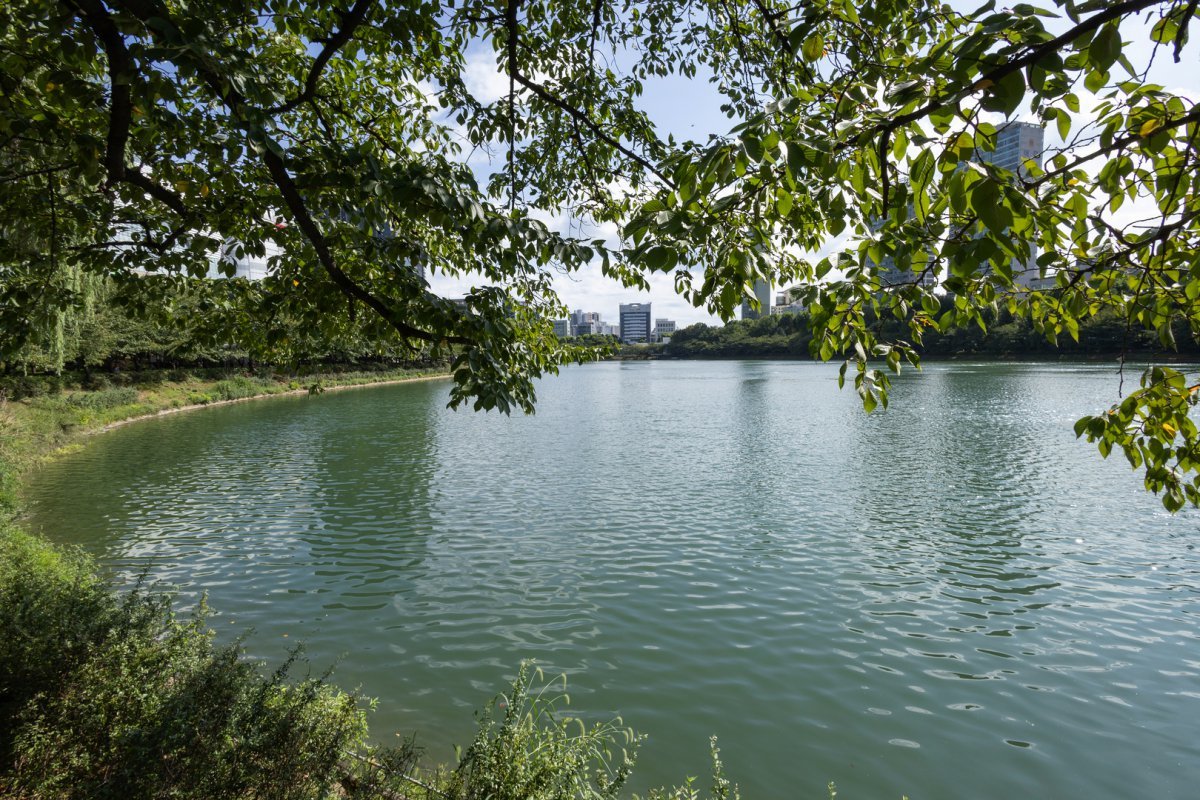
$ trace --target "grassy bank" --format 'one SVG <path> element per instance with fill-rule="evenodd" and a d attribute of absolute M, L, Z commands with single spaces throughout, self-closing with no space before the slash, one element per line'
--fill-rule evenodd
<path fill-rule="evenodd" d="M 79 551 L 57 547 L 20 529 L 20 478 L 47 456 L 115 423 L 174 409 L 274 394 L 429 377 L 430 372 L 389 372 L 313 374 L 300 379 L 239 374 L 125 376 L 88 389 L 68 381 L 0 403 L 0 796 L 8 798 L 128 798 L 396 800 L 588 800 L 622 797 L 639 739 L 613 721 L 585 726 L 562 713 L 565 696 L 525 667 L 511 687 L 478 716 L 479 729 L 457 765 L 421 769 L 419 754 L 410 744 L 388 749 L 370 746 L 367 725 L 371 703 L 330 683 L 319 666 L 299 668 L 300 654 L 274 668 L 248 660 L 239 644 L 218 648 L 208 625 L 206 604 L 183 613 L 173 607 L 171 595 L 150 586 L 119 593 Z M 713 800 L 736 798 L 736 791 L 723 776 L 714 744 Z M 691 781 L 681 787 L 650 792 L 649 798 L 698 800 Z"/>

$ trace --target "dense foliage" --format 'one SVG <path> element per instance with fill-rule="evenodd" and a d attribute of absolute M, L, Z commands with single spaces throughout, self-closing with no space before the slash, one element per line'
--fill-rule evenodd
<path fill-rule="evenodd" d="M 683 297 L 727 319 L 760 277 L 802 287 L 818 358 L 843 358 L 867 409 L 886 400 L 887 374 L 867 364 L 876 355 L 893 371 L 912 361 L 926 332 L 973 324 L 1001 306 L 1051 340 L 1076 337 L 1083 321 L 1106 310 L 1170 344 L 1180 321 L 1190 337 L 1200 330 L 1200 169 L 1196 169 L 1200 111 L 1192 97 L 1152 82 L 1154 61 L 1195 64 L 1193 0 L 1097 0 L 965 10 L 929 0 L 726 3 L 722 0 L 632 0 L 619 4 L 510 0 L 301 2 L 297 0 L 14 0 L 0 10 L 0 350 L 10 352 L 36 332 L 54 331 L 63 310 L 85 302 L 91 282 L 102 276 L 152 290 L 146 270 L 171 282 L 233 268 L 233 256 L 271 254 L 272 271 L 236 305 L 243 333 L 269 344 L 275 314 L 325 335 L 358 323 L 371 338 L 389 330 L 412 347 L 454 352 L 454 402 L 504 410 L 533 408 L 533 378 L 595 352 L 554 338 L 550 321 L 564 312 L 551 287 L 554 274 L 593 264 L 628 286 L 645 286 L 650 272 L 669 272 Z M 1168 508 L 1200 500 L 1200 437 L 1187 415 L 1200 394 L 1196 381 L 1148 377 L 1133 395 L 1134 418 L 1101 415 L 1084 434 L 1149 459 Z M 662 137 L 637 102 L 648 81 L 670 74 L 709 75 L 734 126 L 729 135 L 698 144 Z M 976 156 L 994 150 L 998 128 L 1019 115 L 1047 125 L 1056 137 L 1046 161 L 1009 170 Z M 559 213 L 622 227 L 618 243 L 568 237 L 550 230 L 537 216 Z M 476 281 L 462 304 L 431 294 L 424 275 L 431 270 Z M 467 76 L 482 53 L 507 89 L 494 96 L 473 92 Z M 1036 254 L 1036 269 L 1054 285 L 1034 291 L 1014 284 L 1014 267 Z M 477 149 L 497 155 L 485 189 L 464 162 Z M 867 320 L 891 314 L 904 325 L 904 336 L 881 338 Z M 883 287 L 876 266 L 888 259 L 912 279 Z M 228 288 L 206 283 L 213 314 L 226 307 Z M 806 257 L 838 236 L 847 241 L 841 256 Z M 954 308 L 942 311 L 941 293 L 954 295 Z"/>
<path fill-rule="evenodd" d="M 313 365 L 366 363 L 409 367 L 442 365 L 428 351 L 411 348 L 395 332 L 369 332 L 359 320 L 336 328 L 308 328 L 295 319 L 278 314 L 249 321 L 247 314 L 253 306 L 249 296 L 259 288 L 244 280 L 219 282 L 215 287 L 202 280 L 179 281 L 156 289 L 144 285 L 157 279 L 141 278 L 133 295 L 107 280 L 95 282 L 85 303 L 59 312 L 50 331 L 33 332 L 0 363 L 0 375 L 23 376 L 69 372 L 114 373 L 155 369 L 202 368 L 241 365 L 269 364 L 292 370 Z M 227 301 L 217 305 L 212 298 L 220 291 Z M 0 389 L 7 382 L 0 376 Z"/>
<path fill-rule="evenodd" d="M 0 757 L 0 788 L 6 796 L 95 798 L 174 797 L 217 798 L 247 797 L 298 798 L 327 796 L 345 750 L 361 745 L 365 730 L 364 716 L 355 698 L 314 679 L 287 681 L 288 664 L 263 679 L 237 647 L 215 648 L 201 607 L 190 619 L 176 618 L 165 595 L 137 590 L 121 599 L 91 573 L 89 563 L 19 533 L 0 534 Z"/>
<path fill-rule="evenodd" d="M 1186 338 L 1186 326 L 1177 321 L 1178 346 L 1167 351 L 1154 333 L 1142 330 L 1130 331 L 1125 322 L 1109 310 L 1081 322 L 1078 340 L 1071 339 L 1052 344 L 1024 318 L 1000 309 L 986 318 L 986 324 L 928 332 L 914 349 L 923 358 L 943 358 L 976 356 L 1014 358 L 1101 358 L 1112 360 L 1126 356 L 1143 361 L 1156 358 L 1200 360 L 1200 343 Z M 811 322 L 806 314 L 779 314 L 756 320 L 731 322 L 721 327 L 697 324 L 678 330 L 661 354 L 671 358 L 813 358 Z M 903 323 L 893 317 L 874 322 L 880 338 L 903 336 Z M 953 308 L 953 300 L 943 300 L 943 307 Z"/>

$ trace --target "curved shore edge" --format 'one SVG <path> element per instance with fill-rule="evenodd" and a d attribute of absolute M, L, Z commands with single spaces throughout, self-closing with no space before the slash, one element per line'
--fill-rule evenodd
<path fill-rule="evenodd" d="M 80 435 L 89 436 L 99 434 L 130 424 L 173 414 L 281 397 L 309 395 L 315 394 L 309 389 L 302 388 L 277 392 L 267 392 L 246 397 L 169 407 L 152 412 L 133 416 L 107 423 L 99 427 L 86 429 Z M 361 389 L 406 383 L 449 379 L 452 376 L 448 373 L 398 378 L 392 378 L 376 381 L 357 383 L 324 385 L 318 394 L 356 389 Z M 45 455 L 52 455 L 57 451 L 52 450 Z M 71 446 L 67 444 L 58 448 Z"/>
<path fill-rule="evenodd" d="M 395 370 L 376 372 L 324 372 L 302 377 L 256 379 L 235 371 L 218 377 L 178 380 L 152 380 L 123 387 L 88 389 L 67 385 L 12 400 L 0 393 L 0 525 L 20 519 L 23 510 L 22 491 L 28 473 L 44 462 L 76 450 L 93 436 L 128 424 L 171 414 L 281 396 L 312 394 L 312 390 L 299 381 L 317 384 L 320 392 L 450 378 L 449 370 Z"/>

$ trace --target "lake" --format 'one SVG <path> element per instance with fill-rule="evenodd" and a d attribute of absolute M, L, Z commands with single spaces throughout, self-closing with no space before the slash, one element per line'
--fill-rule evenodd
<path fill-rule="evenodd" d="M 535 658 L 549 676 L 566 673 L 574 712 L 593 720 L 618 714 L 647 738 L 635 774 L 635 789 L 707 775 L 707 738 L 717 734 L 728 774 L 752 798 L 823 797 L 831 779 L 845 798 L 1194 798 L 1200 772 L 1200 513 L 1168 515 L 1119 455 L 1106 461 L 1071 432 L 1075 418 L 1107 407 L 1118 395 L 1114 365 L 935 363 L 896 379 L 890 409 L 866 416 L 852 390 L 838 391 L 834 366 L 795 362 L 623 362 L 572 367 L 540 383 L 537 415 L 518 417 L 447 411 L 448 382 L 435 381 L 262 401 L 150 420 L 109 432 L 42 470 L 31 483 L 32 526 L 57 541 L 80 544 L 123 581 L 142 573 L 179 588 L 182 603 L 207 592 L 223 640 L 245 634 L 251 654 L 276 662 L 301 641 L 316 672 L 336 662 L 335 682 L 381 699 L 370 724 L 377 741 L 415 732 L 433 762 L 451 761 L 453 744 L 469 745 L 476 710 L 510 681 L 521 659 Z"/>

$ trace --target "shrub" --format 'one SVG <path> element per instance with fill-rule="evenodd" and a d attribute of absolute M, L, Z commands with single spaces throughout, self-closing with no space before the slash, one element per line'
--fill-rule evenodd
<path fill-rule="evenodd" d="M 84 376 L 81 384 L 83 389 L 91 391 L 104 390 L 112 387 L 115 375 L 97 372 L 92 372 Z"/>
<path fill-rule="evenodd" d="M 508 696 L 494 699 L 481 715 L 478 733 L 457 768 L 449 775 L 442 795 L 453 800 L 593 800 L 618 798 L 633 766 L 635 749 L 640 739 L 617 720 L 585 726 L 582 721 L 559 715 L 556 707 L 566 702 L 566 694 L 550 695 L 545 687 L 533 698 L 529 693 L 531 665 L 523 664 Z M 614 760 L 614 750 L 620 739 L 624 743 L 619 760 Z M 493 715 L 503 700 L 503 718 L 498 723 Z"/>
<path fill-rule="evenodd" d="M 56 686 L 85 660 L 89 647 L 104 638 L 117 612 L 106 587 L 92 574 L 90 562 L 76 551 L 58 550 L 31 536 L 12 530 L 0 530 L 0 756 L 7 758 L 11 748 L 16 715 L 35 695 Z"/>
<path fill-rule="evenodd" d="M 6 398 L 16 400 L 40 397 L 59 393 L 62 388 L 62 380 L 55 376 L 8 376 L 0 379 L 0 398 Z"/>
<path fill-rule="evenodd" d="M 0 554 L 0 749 L 5 757 L 0 790 L 4 796 L 74 798 L 322 798 L 342 773 L 339 765 L 345 751 L 359 747 L 365 734 L 365 719 L 355 696 L 331 688 L 321 679 L 287 680 L 294 658 L 264 679 L 237 647 L 214 648 L 203 607 L 183 621 L 172 612 L 169 596 L 140 588 L 120 599 L 92 574 L 87 559 L 55 549 L 24 534 L 5 532 Z"/>

